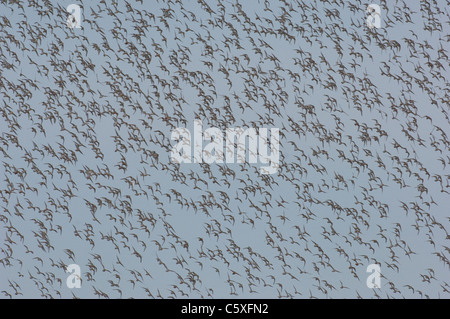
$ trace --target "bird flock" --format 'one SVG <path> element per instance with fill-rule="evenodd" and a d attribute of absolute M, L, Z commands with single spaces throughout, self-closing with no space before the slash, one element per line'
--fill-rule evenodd
<path fill-rule="evenodd" d="M 449 130 L 449 26 L 448 1 L 377 1 L 381 9 L 381 28 L 369 28 L 366 24 L 368 2 L 344 0 L 106 1 L 77 1 L 82 10 L 81 29 L 68 26 L 68 1 L 0 1 L 0 298 L 450 298 L 450 263 Z M 175 163 L 169 158 L 175 142 L 170 139 L 172 131 L 180 127 L 192 131 L 195 120 L 224 132 L 230 127 L 279 129 L 279 167 L 275 174 L 262 174 L 257 163 Z M 81 288 L 69 288 L 66 282 L 69 264 L 80 265 Z M 381 287 L 372 289 L 366 284 L 368 265 L 380 265 Z"/>

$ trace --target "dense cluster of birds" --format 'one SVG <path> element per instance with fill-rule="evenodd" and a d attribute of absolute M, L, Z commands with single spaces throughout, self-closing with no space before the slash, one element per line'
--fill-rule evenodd
<path fill-rule="evenodd" d="M 367 28 L 367 2 L 346 0 L 244 1 L 79 1 L 82 12 L 81 28 L 69 28 L 66 2 L 1 0 L 0 20 L 0 298 L 130 298 L 235 298 L 450 298 L 449 197 L 449 103 L 448 64 L 449 21 L 447 1 L 380 1 L 382 28 Z M 171 133 L 177 127 L 191 128 L 196 118 L 206 127 L 280 128 L 280 165 L 276 174 L 261 174 L 258 165 L 245 163 L 225 164 L 181 164 L 170 161 Z M 381 272 L 381 288 L 371 289 L 366 286 L 367 265 L 379 264 Z M 80 265 L 82 287 L 70 289 L 66 283 L 70 263 Z"/>

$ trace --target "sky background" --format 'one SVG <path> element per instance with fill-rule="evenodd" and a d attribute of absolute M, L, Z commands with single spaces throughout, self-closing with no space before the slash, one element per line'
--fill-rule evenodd
<path fill-rule="evenodd" d="M 435 253 L 448 256 L 448 226 L 449 220 L 448 167 L 441 164 L 440 157 L 449 164 L 448 138 L 441 132 L 448 132 L 448 60 L 441 55 L 448 50 L 448 6 L 429 4 L 433 19 L 441 24 L 442 30 L 426 31 L 423 27 L 432 25 L 425 2 L 381 1 L 381 29 L 369 30 L 365 24 L 367 2 L 344 1 L 344 6 L 316 1 L 294 2 L 286 22 L 280 18 L 287 5 L 277 1 L 258 1 L 224 1 L 225 19 L 237 32 L 237 36 L 226 23 L 215 26 L 207 21 L 220 20 L 220 4 L 210 1 L 211 15 L 198 1 L 184 1 L 180 4 L 160 1 L 131 2 L 119 1 L 117 5 L 98 2 L 78 2 L 82 7 L 82 28 L 72 30 L 65 26 L 66 12 L 54 12 L 40 18 L 39 9 L 23 2 L 23 11 L 16 5 L 1 4 L 3 20 L 1 31 L 1 59 L 14 67 L 1 69 L 2 88 L 1 149 L 10 156 L 2 158 L 0 190 L 3 197 L 0 259 L 11 265 L 0 265 L 0 289 L 14 295 L 10 282 L 19 284 L 20 297 L 92 298 L 99 289 L 111 298 L 155 296 L 185 298 L 260 298 L 295 297 L 346 298 L 365 297 L 448 298 L 449 267 Z M 211 164 L 209 175 L 200 164 L 171 165 L 169 151 L 153 141 L 157 139 L 170 146 L 171 126 L 164 121 L 164 116 L 183 117 L 184 123 L 172 121 L 173 127 L 186 127 L 192 131 L 195 117 L 201 118 L 204 127 L 277 127 L 283 135 L 280 148 L 283 167 L 278 174 L 263 176 L 258 173 L 259 164 Z M 213 197 L 220 203 L 221 191 L 229 195 L 228 211 L 209 207 L 207 213 L 177 204 L 173 189 L 190 203 Z M 83 281 L 81 289 L 67 289 L 65 268 L 57 265 L 80 264 Z M 366 287 L 366 267 L 375 261 L 381 265 L 382 288 L 373 290 Z M 38 152 L 50 145 L 57 153 L 74 151 L 78 161 L 66 162 L 60 157 Z M 101 176 L 88 181 L 82 171 L 88 167 L 96 171 L 108 167 L 114 179 Z M 52 250 L 38 248 L 39 220 L 47 230 Z M 26 78 L 36 83 L 36 89 L 28 85 L 31 95 L 22 100 L 14 91 Z M 110 199 L 117 208 L 105 206 L 97 208 L 94 221 L 88 205 L 102 198 Z M 208 235 L 207 228 L 217 222 L 233 234 Z M 355 225 L 360 229 L 363 242 L 377 241 L 373 250 L 351 237 Z M 144 23 L 137 20 L 140 11 L 149 25 L 140 42 L 133 36 Z M 358 212 L 360 219 L 332 209 L 327 201 Z M 141 228 L 139 212 L 153 216 L 154 227 L 146 220 L 150 235 Z M 130 188 L 125 178 L 136 177 L 148 197 Z M 35 166 L 47 176 L 46 184 L 25 160 L 27 152 L 33 156 Z M 293 38 L 264 34 L 264 30 L 285 28 Z M 186 174 L 186 185 L 177 181 L 165 167 Z M 319 138 L 340 133 L 344 142 L 322 142 Z M 226 177 L 229 187 L 220 179 L 223 167 L 231 169 L 236 178 Z M 367 163 L 366 169 L 339 158 L 339 154 Z M 364 142 L 357 124 L 367 127 L 372 140 Z M 355 79 L 342 78 L 338 71 L 341 63 Z M 195 274 L 200 278 L 195 285 L 180 284 L 180 277 L 187 281 Z M 415 112 L 402 112 L 406 100 L 414 101 Z M 265 98 L 278 107 L 279 113 L 270 112 L 264 105 Z M 159 162 L 152 165 L 144 152 L 156 152 Z M 138 66 L 147 52 L 152 57 L 146 69 Z M 38 191 L 19 192 L 19 183 L 26 183 Z M 335 272 L 323 264 L 320 249 L 327 255 Z M 51 167 L 63 165 L 68 173 L 46 172 Z M 377 122 L 387 135 L 375 141 Z M 245 183 L 264 190 L 244 194 Z M 316 201 L 311 203 L 297 197 L 307 191 Z M 22 168 L 27 174 L 22 180 L 10 167 Z M 331 232 L 329 218 L 337 234 L 326 239 L 323 230 Z M 419 177 L 428 191 L 419 198 Z M 232 257 L 233 243 L 239 247 L 242 257 Z M 122 195 L 115 197 L 106 187 L 119 188 Z M 297 227 L 309 234 L 306 240 L 299 239 Z M 314 149 L 323 149 L 330 155 L 313 156 Z M 194 184 L 191 173 L 209 182 Z M 105 236 L 115 236 L 120 252 Z M 326 172 L 317 172 L 309 162 L 326 168 Z M 414 140 L 409 139 L 401 129 L 409 127 Z M 381 216 L 378 206 L 388 207 L 386 218 Z M 118 169 L 123 157 L 128 164 L 126 171 Z M 268 200 L 267 215 L 257 211 Z M 317 66 L 302 66 L 308 56 Z M 76 153 L 76 138 L 86 146 Z M 393 250 L 397 257 L 393 262 L 389 245 L 399 244 Z M 227 100 L 234 119 L 226 118 Z M 400 177 L 408 187 L 401 187 L 393 178 Z M 310 115 L 299 105 L 314 106 Z M 92 71 L 83 67 L 83 60 L 93 64 Z M 168 224 L 179 240 L 167 235 Z M 335 82 L 336 89 L 325 88 L 330 79 Z M 208 107 L 199 92 L 211 97 Z M 337 10 L 339 17 L 326 16 L 330 10 Z M 412 39 L 416 48 L 409 48 L 405 39 Z M 68 186 L 73 190 L 73 198 L 65 196 Z M 57 97 L 52 99 L 47 90 L 57 90 Z M 65 253 L 66 248 L 74 252 L 74 261 Z M 57 4 L 64 8 L 72 2 L 62 0 Z M 48 33 L 32 43 L 42 29 Z M 335 48 L 335 40 L 341 45 L 342 57 Z M 180 70 L 186 71 L 191 81 L 184 80 Z M 200 74 L 208 75 L 211 85 L 201 79 Z M 386 45 L 395 41 L 401 45 L 398 49 Z M 290 72 L 300 75 L 297 83 L 291 78 Z M 259 96 L 249 101 L 247 90 Z M 66 205 L 72 219 L 57 204 Z M 314 132 L 313 126 L 319 123 L 325 128 Z M 304 218 L 308 211 L 314 214 L 312 221 Z M 142 261 L 132 253 L 135 248 L 142 255 Z M 21 45 L 13 44 L 8 35 L 14 36 Z M 429 79 L 423 90 L 417 82 Z M 176 258 L 185 258 L 186 264 L 176 264 Z M 7 229 L 12 225 L 24 238 Z M 368 79 L 373 90 L 363 90 Z M 216 255 L 219 249 L 229 265 Z M 178 68 L 174 62 L 187 55 Z M 395 140 L 407 150 L 394 148 Z M 42 123 L 46 134 L 39 131 L 37 123 Z M 137 281 L 134 272 L 140 272 L 144 277 Z M 410 248 L 415 254 L 407 256 L 404 250 Z M 230 86 L 221 68 L 229 73 Z M 410 208 L 407 214 L 402 207 L 402 201 Z M 409 90 L 405 80 L 413 76 Z M 17 136 L 18 146 L 13 143 L 10 136 Z M 377 154 L 386 167 L 378 166 Z M 432 269 L 433 279 L 424 282 Z M 340 174 L 348 187 L 336 179 Z M 260 31 L 245 31 L 243 25 Z M 150 189 L 160 189 L 153 198 Z M 17 208 L 25 218 L 13 214 Z M 243 112 L 238 105 L 249 103 Z M 398 76 L 397 81 L 382 72 Z M 118 148 L 120 138 L 126 150 Z M 295 124 L 305 131 L 296 133 Z M 338 253 L 340 247 L 350 258 Z M 276 237 L 273 227 L 285 240 Z M 275 242 L 268 246 L 267 235 Z M 370 180 L 370 170 L 378 180 Z M 45 207 L 53 213 L 45 217 Z M 171 271 L 158 263 L 158 257 Z M 131 211 L 123 210 L 127 201 Z M 129 138 L 138 133 L 138 141 Z M 15 190 L 8 194 L 11 182 Z M 415 213 L 414 202 L 421 208 Z M 406 166 L 398 165 L 395 156 Z M 202 248 L 208 256 L 198 254 Z M 62 79 L 64 88 L 57 87 Z"/>

